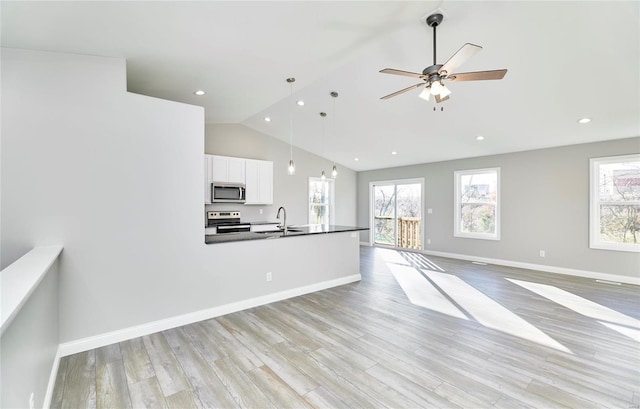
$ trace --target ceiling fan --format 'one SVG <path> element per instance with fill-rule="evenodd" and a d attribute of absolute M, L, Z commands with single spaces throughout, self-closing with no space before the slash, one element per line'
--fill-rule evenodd
<path fill-rule="evenodd" d="M 479 46 L 467 42 L 452 56 L 443 64 L 436 64 L 436 27 L 442 23 L 443 15 L 439 13 L 434 13 L 427 17 L 426 24 L 433 28 L 433 64 L 422 71 L 423 74 L 387 68 L 379 72 L 384 73 L 419 78 L 424 81 L 385 96 L 380 99 L 388 99 L 406 92 L 420 87 L 424 88 L 419 97 L 429 101 L 430 94 L 435 97 L 435 101 L 438 103 L 448 100 L 451 92 L 443 83 L 445 81 L 454 81 L 500 80 L 505 76 L 507 69 L 461 73 L 454 73 L 452 72 L 483 48 Z"/>

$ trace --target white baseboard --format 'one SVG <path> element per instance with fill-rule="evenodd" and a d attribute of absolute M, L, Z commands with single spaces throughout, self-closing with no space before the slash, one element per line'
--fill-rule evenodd
<path fill-rule="evenodd" d="M 361 280 L 361 274 L 356 274 L 297 288 L 224 305 L 168 318 L 136 326 L 60 344 L 58 352 L 61 357 L 70 355 L 127 340 L 178 327 L 259 306 L 314 292 L 354 282 Z"/>
<path fill-rule="evenodd" d="M 369 247 L 371 246 L 369 242 L 360 242 L 360 246 L 364 246 Z"/>
<path fill-rule="evenodd" d="M 537 264 L 498 259 L 487 258 L 460 254 L 436 251 L 423 250 L 422 253 L 429 255 L 471 261 L 481 262 L 485 263 L 540 271 L 559 274 L 609 281 L 618 282 L 627 284 L 640 285 L 640 277 L 632 277 L 584 270 Z"/>

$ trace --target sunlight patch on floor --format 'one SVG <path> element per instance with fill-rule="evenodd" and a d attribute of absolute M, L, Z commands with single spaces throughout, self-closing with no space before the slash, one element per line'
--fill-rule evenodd
<path fill-rule="evenodd" d="M 467 313 L 483 326 L 565 352 L 572 353 L 570 350 L 525 320 L 458 277 L 451 274 L 423 269 L 419 271 L 414 267 L 392 263 L 386 263 L 389 269 L 407 296 L 411 303 L 452 317 L 468 320 Z"/>
<path fill-rule="evenodd" d="M 393 263 L 403 265 L 409 265 L 409 262 L 400 255 L 400 253 L 394 250 L 380 249 L 378 252 L 386 263 L 390 265 Z"/>
<path fill-rule="evenodd" d="M 525 320 L 458 277 L 454 275 L 432 271 L 422 271 L 428 277 L 457 303 L 462 308 L 481 324 L 487 327 L 561 351 L 571 353 L 570 350 Z"/>
<path fill-rule="evenodd" d="M 640 320 L 635 319 L 612 309 L 599 304 L 564 290 L 549 285 L 512 279 L 506 279 L 511 282 L 563 306 L 585 316 L 595 319 L 604 325 L 624 335 L 636 340 L 640 340 Z"/>
<path fill-rule="evenodd" d="M 423 255 L 418 253 L 412 252 L 401 252 L 402 256 L 406 259 L 412 262 L 420 268 L 424 268 L 430 270 L 435 270 L 443 272 L 446 271 Z"/>
<path fill-rule="evenodd" d="M 633 328 L 619 325 L 601 321 L 597 321 L 603 325 L 637 342 L 640 343 L 640 328 Z"/>
<path fill-rule="evenodd" d="M 468 319 L 456 306 L 441 293 L 418 271 L 412 267 L 394 264 L 387 265 L 407 296 L 412 304 L 427 308 L 431 310 L 457 318 Z"/>

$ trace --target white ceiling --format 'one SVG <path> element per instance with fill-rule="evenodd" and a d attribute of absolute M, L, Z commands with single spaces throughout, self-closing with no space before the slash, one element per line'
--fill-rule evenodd
<path fill-rule="evenodd" d="M 508 2 L 298 1 L 168 2 L 1 2 L 2 46 L 127 58 L 128 91 L 206 107 L 206 123 L 239 123 L 287 142 L 290 136 L 289 115 L 293 111 L 293 144 L 356 170 L 364 170 L 636 136 L 640 136 L 640 1 Z M 451 98 L 434 112 L 432 103 L 417 98 L 420 89 L 383 101 L 379 97 L 419 82 L 412 78 L 378 73 L 383 67 L 419 72 L 432 63 L 432 31 L 422 18 L 439 7 L 446 15 L 437 33 L 437 60 L 441 64 L 467 41 L 485 47 L 457 71 L 462 72 L 508 68 L 504 80 L 450 83 Z M 305 107 L 292 105 L 286 77 L 296 77 L 293 100 L 304 99 Z M 320 111 L 327 111 L 323 144 Z M 584 115 L 594 120 L 588 125 L 576 124 Z M 199 88 L 208 93 L 200 98 L 192 93 Z M 336 90 L 340 96 L 334 101 L 328 93 Z M 476 141 L 476 135 L 484 135 L 485 141 Z"/>

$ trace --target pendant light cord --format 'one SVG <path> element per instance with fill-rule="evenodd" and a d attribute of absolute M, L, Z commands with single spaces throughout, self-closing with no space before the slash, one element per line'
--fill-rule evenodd
<path fill-rule="evenodd" d="M 323 115 L 323 112 L 320 113 L 322 119 L 321 121 L 322 137 L 322 141 L 321 146 L 322 154 L 324 157 L 325 153 L 325 121 L 326 115 L 327 114 Z"/>
<path fill-rule="evenodd" d="M 293 99 L 292 96 L 293 90 L 292 92 L 293 86 L 293 81 L 291 81 L 290 84 L 290 102 L 289 100 L 290 106 L 290 160 L 292 160 L 292 151 L 293 131 L 293 110 L 292 103 Z"/>
<path fill-rule="evenodd" d="M 335 97 L 333 97 L 333 136 L 334 146 L 335 146 L 337 142 L 336 123 L 336 103 L 337 93 L 335 93 Z M 335 160 L 333 160 L 333 167 L 335 170 Z"/>
<path fill-rule="evenodd" d="M 336 136 L 336 98 L 333 98 L 333 126 L 334 140 Z"/>

